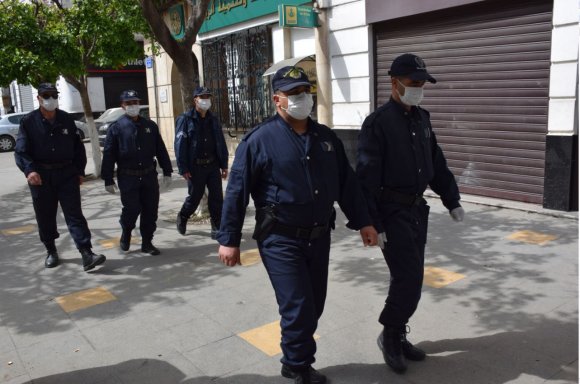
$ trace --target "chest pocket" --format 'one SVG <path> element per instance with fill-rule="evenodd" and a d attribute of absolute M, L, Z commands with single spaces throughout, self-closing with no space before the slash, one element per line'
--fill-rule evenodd
<path fill-rule="evenodd" d="M 337 155 L 337 149 L 332 141 L 321 140 L 313 145 L 311 152 L 312 159 L 310 166 L 311 172 L 315 179 L 314 181 L 316 185 L 323 189 L 323 193 L 327 196 L 328 200 L 335 201 L 339 199 L 340 188 L 339 175 L 339 171 Z"/>
<path fill-rule="evenodd" d="M 305 163 L 306 159 L 301 156 L 296 152 L 291 150 L 287 150 L 272 156 L 272 161 L 271 176 L 276 186 L 275 197 L 277 202 L 283 204 L 304 204 L 311 201 L 311 186 L 309 182 Z"/>

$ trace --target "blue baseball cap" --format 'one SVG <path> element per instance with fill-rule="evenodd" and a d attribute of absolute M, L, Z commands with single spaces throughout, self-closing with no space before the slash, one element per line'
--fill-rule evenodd
<path fill-rule="evenodd" d="M 139 101 L 141 100 L 137 92 L 133 90 L 126 90 L 121 93 L 120 100 L 122 102 L 138 100 Z"/>
<path fill-rule="evenodd" d="M 194 98 L 201 95 L 212 95 L 212 94 L 209 88 L 205 87 L 197 86 L 199 87 L 196 87 L 193 93 L 193 96 Z"/>
<path fill-rule="evenodd" d="M 410 53 L 406 53 L 395 58 L 391 65 L 390 71 L 387 73 L 393 77 L 397 76 L 406 77 L 416 81 L 428 81 L 432 83 L 436 83 L 436 79 L 431 76 L 427 71 L 427 67 L 424 61 L 420 57 Z"/>
<path fill-rule="evenodd" d="M 273 77 L 271 82 L 273 91 L 275 92 L 279 90 L 285 92 L 300 86 L 312 86 L 306 74 L 302 68 L 294 66 L 287 66 L 278 70 Z"/>
<path fill-rule="evenodd" d="M 59 93 L 55 85 L 52 83 L 44 82 L 46 83 L 43 83 L 39 84 L 38 89 L 38 94 L 40 94 L 48 92 Z"/>

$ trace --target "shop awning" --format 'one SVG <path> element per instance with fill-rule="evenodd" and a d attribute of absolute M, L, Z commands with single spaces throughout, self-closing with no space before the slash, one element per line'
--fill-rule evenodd
<path fill-rule="evenodd" d="M 308 73 L 316 73 L 315 66 L 315 55 L 308 55 L 310 56 L 297 57 L 284 60 L 278 62 L 274 64 L 270 67 L 264 72 L 263 76 L 267 76 L 275 74 L 277 70 L 286 66 L 297 66 L 302 68 Z"/>

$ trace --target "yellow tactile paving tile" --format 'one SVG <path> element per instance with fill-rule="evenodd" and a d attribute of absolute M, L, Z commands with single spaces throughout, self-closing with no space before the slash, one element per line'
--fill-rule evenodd
<path fill-rule="evenodd" d="M 467 276 L 440 268 L 430 266 L 424 267 L 424 285 L 426 285 L 435 288 L 441 288 L 466 277 Z"/>
<path fill-rule="evenodd" d="M 117 299 L 113 294 L 103 287 L 98 287 L 89 289 L 63 296 L 57 297 L 55 300 L 61 307 L 64 311 L 68 313 L 112 301 Z"/>
<path fill-rule="evenodd" d="M 111 238 L 109 239 L 104 239 L 99 241 L 99 243 L 103 248 L 108 249 L 119 247 L 119 244 L 120 238 Z M 140 244 L 141 240 L 140 238 L 132 237 L 130 243 L 133 244 Z"/>
<path fill-rule="evenodd" d="M 280 345 L 281 337 L 281 330 L 279 321 L 277 321 L 240 333 L 238 336 L 267 355 L 271 357 L 276 355 L 282 353 Z M 315 334 L 314 338 L 319 340 L 320 336 Z"/>
<path fill-rule="evenodd" d="M 242 266 L 247 266 L 255 264 L 260 262 L 261 260 L 258 249 L 250 249 L 252 250 L 245 251 L 240 253 L 240 261 Z"/>
<path fill-rule="evenodd" d="M 521 230 L 523 231 L 518 231 L 511 234 L 506 238 L 510 240 L 525 242 L 532 244 L 540 245 L 544 245 L 551 241 L 556 240 L 557 236 L 533 231 L 529 230 Z"/>
<path fill-rule="evenodd" d="M 25 225 L 27 226 L 16 227 L 12 228 L 4 229 L 0 231 L 3 235 L 9 236 L 14 235 L 18 235 L 28 233 L 35 231 L 36 227 L 35 225 Z"/>

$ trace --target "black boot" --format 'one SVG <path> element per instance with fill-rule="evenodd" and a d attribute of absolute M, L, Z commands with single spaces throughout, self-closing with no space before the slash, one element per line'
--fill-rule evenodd
<path fill-rule="evenodd" d="M 287 378 L 292 378 L 296 384 L 322 384 L 327 382 L 326 376 L 322 374 L 310 366 L 306 367 L 302 367 L 299 369 L 294 369 L 288 365 L 282 364 L 281 375 Z"/>
<path fill-rule="evenodd" d="M 414 346 L 407 339 L 405 334 L 409 333 L 405 328 L 401 336 L 403 354 L 406 359 L 414 361 L 423 361 L 426 357 L 426 353 L 420 349 Z"/>
<path fill-rule="evenodd" d="M 188 219 L 181 215 L 181 213 L 178 213 L 176 221 L 177 230 L 181 235 L 185 235 L 186 231 L 187 221 Z"/>
<path fill-rule="evenodd" d="M 151 240 L 147 241 L 143 241 L 141 249 L 142 252 L 147 253 L 151 255 L 158 255 L 161 253 L 159 249 L 158 249 L 152 244 Z"/>
<path fill-rule="evenodd" d="M 130 247 L 131 235 L 131 230 L 129 230 L 123 229 L 119 244 L 122 251 L 128 251 Z"/>
<path fill-rule="evenodd" d="M 54 242 L 49 242 L 51 243 L 45 243 L 45 244 L 47 251 L 47 255 L 45 261 L 45 267 L 48 268 L 52 268 L 56 267 L 59 263 L 59 256 L 55 246 Z"/>
<path fill-rule="evenodd" d="M 105 262 L 106 258 L 103 254 L 94 254 L 90 248 L 84 248 L 79 250 L 82 256 L 83 262 L 84 271 L 88 271 L 101 264 Z"/>
<path fill-rule="evenodd" d="M 385 361 L 391 368 L 391 369 L 397 373 L 403 373 L 407 370 L 407 366 L 402 349 L 402 338 L 401 334 L 405 331 L 404 327 L 385 327 L 383 332 L 379 336 L 377 341 L 378 345 L 382 352 Z"/>

